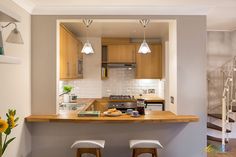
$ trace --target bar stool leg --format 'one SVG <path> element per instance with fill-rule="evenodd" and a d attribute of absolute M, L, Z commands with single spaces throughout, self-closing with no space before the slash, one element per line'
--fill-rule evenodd
<path fill-rule="evenodd" d="M 158 157 L 157 149 L 154 150 L 155 154 L 155 157 Z"/>
<path fill-rule="evenodd" d="M 100 149 L 96 149 L 96 157 L 101 157 L 101 153 Z"/>
<path fill-rule="evenodd" d="M 135 149 L 133 149 L 132 153 L 132 157 L 135 157 Z"/>
<path fill-rule="evenodd" d="M 77 149 L 77 157 L 81 157 L 82 154 L 81 153 L 79 149 Z"/>

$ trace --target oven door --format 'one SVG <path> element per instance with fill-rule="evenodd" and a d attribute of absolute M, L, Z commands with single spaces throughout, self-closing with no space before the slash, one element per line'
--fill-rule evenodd
<path fill-rule="evenodd" d="M 145 110 L 148 111 L 164 111 L 164 104 L 158 103 L 146 103 L 146 107 Z"/>

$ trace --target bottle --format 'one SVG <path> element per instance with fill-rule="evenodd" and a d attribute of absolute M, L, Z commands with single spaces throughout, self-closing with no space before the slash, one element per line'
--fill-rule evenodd
<path fill-rule="evenodd" d="M 143 99 L 137 99 L 137 111 L 138 111 L 140 115 L 145 115 L 145 100 Z"/>

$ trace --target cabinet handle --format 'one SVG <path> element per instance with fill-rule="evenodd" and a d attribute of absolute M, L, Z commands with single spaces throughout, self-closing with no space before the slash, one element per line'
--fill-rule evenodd
<path fill-rule="evenodd" d="M 71 75 L 70 74 L 69 69 L 69 62 L 67 62 L 67 76 Z"/>
<path fill-rule="evenodd" d="M 73 71 L 73 75 L 76 75 L 77 77 L 76 65 L 77 64 L 73 64 L 73 69 L 74 67 Z"/>

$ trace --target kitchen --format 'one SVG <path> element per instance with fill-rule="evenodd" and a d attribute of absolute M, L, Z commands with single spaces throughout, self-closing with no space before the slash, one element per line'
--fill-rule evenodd
<path fill-rule="evenodd" d="M 13 133 L 17 137 L 15 142 L 8 148 L 7 156 L 38 157 L 42 156 L 46 157 L 55 156 L 62 157 L 75 156 L 76 151 L 70 147 L 77 140 L 106 140 L 105 147 L 102 151 L 102 156 L 107 157 L 133 156 L 129 144 L 129 140 L 136 139 L 148 139 L 159 140 L 164 149 L 158 150 L 158 156 L 165 157 L 205 156 L 204 149 L 206 142 L 206 119 L 205 115 L 206 87 L 205 67 L 206 55 L 205 51 L 206 37 L 206 16 L 198 13 L 193 14 L 187 13 L 183 15 L 183 9 L 169 9 L 173 12 L 163 13 L 155 6 L 153 7 L 139 4 L 130 6 L 104 5 L 94 1 L 93 6 L 74 5 L 64 6 L 56 2 L 58 6 L 37 5 L 28 12 L 20 6 L 21 2 L 14 3 L 14 1 L 2 0 L 0 6 L 10 9 L 10 13 L 15 12 L 20 18 L 16 24 L 18 29 L 21 33 L 24 44 L 16 45 L 5 42 L 10 32 L 15 26 L 11 25 L 2 31 L 5 54 L 2 58 L 9 56 L 19 59 L 22 63 L 15 65 L 9 65 L 1 64 L 0 68 L 1 72 L 2 91 L 1 96 L 1 117 L 4 118 L 4 112 L 10 108 L 15 108 L 20 118 L 19 125 Z M 153 32 L 154 38 L 158 38 L 151 28 L 152 23 L 168 23 L 168 37 L 162 40 L 162 49 L 166 49 L 169 45 L 168 51 L 162 50 L 163 73 L 162 78 L 152 79 L 138 79 L 136 75 L 137 62 L 135 58 L 136 67 L 129 70 L 125 68 L 108 68 L 108 78 L 102 78 L 107 71 L 102 69 L 102 60 L 102 44 L 101 35 L 95 36 L 91 33 L 98 33 L 92 29 L 98 21 L 111 21 L 120 21 L 132 20 L 132 27 L 138 27 L 141 33 L 137 36 L 126 35 L 132 31 L 115 38 L 139 38 L 139 45 L 144 40 L 143 28 L 139 21 L 141 19 L 151 19 L 146 30 L 148 39 Z M 95 53 L 91 55 L 84 55 L 80 61 L 83 65 L 83 78 L 73 80 L 69 83 L 60 78 L 60 23 L 80 23 L 85 31 L 82 19 L 94 19 L 88 30 L 88 37 Z M 109 95 L 129 95 L 139 98 L 141 93 L 143 99 L 150 92 L 149 100 L 153 95 L 155 89 L 155 95 L 165 100 L 165 111 L 153 111 L 154 114 L 146 110 L 145 114 L 135 118 L 125 113 L 120 116 L 114 117 L 105 116 L 103 111 L 107 111 L 107 104 Z M 70 94 L 72 103 L 77 97 L 80 104 L 88 104 L 80 109 L 83 110 L 90 107 L 89 111 L 100 111 L 100 117 L 77 117 L 78 110 L 73 113 L 65 108 L 61 110 L 60 105 L 64 100 L 64 95 L 59 98 L 64 85 L 74 86 Z M 76 38 L 81 36 L 82 47 L 86 40 L 86 34 L 82 35 L 78 34 Z M 72 67 L 77 58 L 72 58 Z M 151 47 L 149 39 L 146 43 Z M 126 113 L 132 111 L 127 109 Z M 172 114 L 164 115 L 171 112 Z"/>
<path fill-rule="evenodd" d="M 203 25 L 204 18 L 200 17 L 191 18 L 159 17 L 154 17 L 144 16 L 150 20 L 146 30 L 147 35 L 147 42 L 152 49 L 152 45 L 149 40 L 150 36 L 147 34 L 153 34 L 155 38 L 159 37 L 149 30 L 152 24 L 155 26 L 159 23 L 168 23 L 164 29 L 167 33 L 165 40 L 169 43 L 161 42 L 162 50 L 169 46 L 168 51 L 163 51 L 162 68 L 164 68 L 162 78 L 137 79 L 136 70 L 139 69 L 136 61 L 136 68 L 114 68 L 114 65 L 108 65 L 107 78 L 101 77 L 104 73 L 102 69 L 105 62 L 102 57 L 102 45 L 103 41 L 101 37 L 111 38 L 111 36 L 91 35 L 93 33 L 99 33 L 99 31 L 93 31 L 96 21 L 110 21 L 111 17 L 101 16 L 92 16 L 93 22 L 87 30 L 88 38 L 85 31 L 83 35 L 76 35 L 76 39 L 81 36 L 82 48 L 87 38 L 94 49 L 94 54 L 83 55 L 83 78 L 78 79 L 68 82 L 68 79 L 60 79 L 60 23 L 80 23 L 81 31 L 86 29 L 82 21 L 85 17 L 75 16 L 33 16 L 32 23 L 33 34 L 32 37 L 33 53 L 32 58 L 33 62 L 32 79 L 32 110 L 31 115 L 25 118 L 26 122 L 32 126 L 33 150 L 35 156 L 66 156 L 69 154 L 74 157 L 75 150 L 69 148 L 75 140 L 85 139 L 98 140 L 102 139 L 106 141 L 106 146 L 102 153 L 105 156 L 130 156 L 130 150 L 128 141 L 132 139 L 157 139 L 163 144 L 164 149 L 158 151 L 159 156 L 173 156 L 173 153 L 186 147 L 186 145 L 178 145 L 176 142 L 188 143 L 189 139 L 193 139 L 192 146 L 187 146 L 189 151 L 177 153 L 180 157 L 191 154 L 190 150 L 197 150 L 196 154 L 204 154 L 203 149 L 204 141 L 197 141 L 197 138 L 188 133 L 193 132 L 203 123 L 201 115 L 198 111 L 198 104 L 201 99 L 191 97 L 191 103 L 187 103 L 186 95 L 195 93 L 197 96 L 199 91 L 199 85 L 189 84 L 182 73 L 187 71 L 176 70 L 182 67 L 183 62 L 179 57 L 189 56 L 189 54 L 200 54 L 195 51 L 204 49 L 203 43 L 204 39 L 202 34 L 197 32 L 204 32 Z M 165 105 L 165 111 L 145 111 L 145 115 L 138 116 L 136 109 L 132 109 L 132 115 L 130 108 L 125 109 L 128 114 L 124 113 L 117 115 L 108 115 L 113 112 L 113 108 L 108 111 L 109 95 L 128 95 L 139 98 L 141 93 L 143 98 L 154 99 L 156 102 L 156 96 L 161 98 Z M 73 99 L 78 97 L 78 102 L 82 107 L 77 111 L 68 111 L 65 106 L 59 104 L 64 101 L 64 96 L 58 97 L 62 94 L 65 84 L 74 87 L 70 93 Z M 144 17 L 139 16 L 127 18 L 126 16 L 113 17 L 112 24 L 115 21 L 126 21 L 131 19 L 132 23 L 131 28 L 137 27 L 140 33 L 137 37 L 139 40 L 138 48 L 143 41 L 144 37 L 144 29 L 138 21 Z M 191 42 L 191 51 L 186 47 L 185 42 L 191 40 L 180 40 L 176 42 L 178 32 L 178 38 L 189 39 L 189 33 L 200 39 L 196 45 L 196 42 Z M 76 69 L 77 57 L 70 57 L 72 64 L 67 67 L 68 63 L 64 62 L 66 69 Z M 126 36 L 120 33 L 126 29 L 121 30 L 116 38 L 130 38 L 127 34 L 133 31 L 125 32 Z M 202 75 L 191 73 L 191 81 L 199 79 Z M 190 23 L 194 23 L 195 33 L 187 29 Z M 83 111 L 85 114 L 96 113 L 96 116 L 86 115 L 78 116 L 79 111 Z M 192 68 L 196 72 L 202 69 L 194 64 Z M 127 41 L 127 39 L 122 42 L 126 45 L 136 41 Z M 74 75 L 78 73 L 69 70 L 69 74 Z M 134 56 L 138 55 L 143 56 L 135 50 Z M 181 62 L 181 66 L 177 64 L 177 59 Z M 196 149 L 193 145 L 202 145 Z M 36 58 L 43 58 L 39 63 Z M 145 94 L 148 89 L 151 94 Z M 51 145 L 45 149 L 44 145 Z M 177 54 L 177 45 L 180 53 Z M 117 27 L 122 28 L 116 22 Z M 190 93 L 188 88 L 192 87 Z M 141 103 L 143 108 L 146 105 Z M 149 76 L 149 72 L 144 74 Z M 198 134 L 200 137 L 204 134 Z M 153 93 L 155 88 L 155 96 Z M 45 23 L 42 28 L 42 23 Z"/>
<path fill-rule="evenodd" d="M 60 82 L 59 93 L 63 93 L 63 87 L 68 85 L 72 87 L 71 95 L 78 96 L 78 98 L 108 98 L 108 108 L 116 107 L 122 109 L 124 113 L 129 107 L 125 110 L 123 101 L 126 100 L 126 104 L 132 103 L 134 99 L 146 99 L 145 104 L 146 110 L 164 110 L 165 106 L 164 100 L 165 64 L 165 51 L 164 40 L 168 40 L 168 23 L 161 21 L 148 21 L 147 26 L 143 27 L 142 23 L 139 23 L 139 20 L 98 20 L 93 20 L 87 29 L 82 20 L 60 23 L 60 63 Z M 78 40 L 78 51 L 74 50 L 79 54 L 71 54 L 72 58 L 79 58 L 73 61 L 66 55 L 71 46 L 66 46 L 66 42 L 73 41 L 70 38 Z M 81 53 L 83 45 L 82 40 L 85 40 L 91 41 L 94 50 L 94 54 L 85 54 Z M 147 54 L 138 53 L 138 50 L 143 40 L 144 35 L 151 48 L 151 53 Z M 67 98 L 67 101 L 61 104 L 62 108 L 72 108 L 78 104 L 69 103 Z M 111 103 L 111 100 L 116 100 L 116 103 Z M 79 68 L 72 68 L 72 64 Z M 59 101 L 63 101 L 61 97 Z M 67 36 L 68 41 L 65 41 Z"/>

